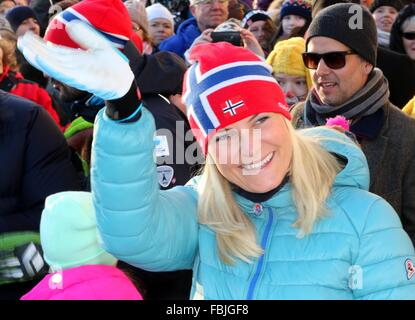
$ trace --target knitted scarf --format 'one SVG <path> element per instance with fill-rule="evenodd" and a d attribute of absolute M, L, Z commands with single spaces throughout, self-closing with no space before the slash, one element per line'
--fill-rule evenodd
<path fill-rule="evenodd" d="M 331 106 L 323 104 L 318 97 L 316 92 L 313 89 L 306 101 L 304 112 L 304 121 L 306 126 L 314 126 L 325 125 L 327 119 L 340 115 L 344 116 L 347 119 L 351 119 L 356 122 L 363 117 L 373 114 L 385 105 L 389 98 L 389 89 L 387 80 L 380 69 L 374 68 L 369 77 L 366 85 L 344 104 L 337 106 Z"/>

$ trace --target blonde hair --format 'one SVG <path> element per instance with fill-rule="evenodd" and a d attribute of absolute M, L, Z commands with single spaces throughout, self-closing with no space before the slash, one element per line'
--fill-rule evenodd
<path fill-rule="evenodd" d="M 2 37 L 1 35 L 0 37 L 0 50 L 2 50 L 3 54 L 3 56 L 2 61 L 3 65 L 8 65 L 12 70 L 16 70 L 18 67 L 18 65 L 15 53 L 16 47 L 16 42 L 13 41 Z"/>
<path fill-rule="evenodd" d="M 238 258 L 250 264 L 252 257 L 259 257 L 263 252 L 262 248 L 257 244 L 255 228 L 247 215 L 243 212 L 234 199 L 229 182 L 221 175 L 213 161 L 212 157 L 208 154 L 206 163 L 198 189 L 199 197 L 198 209 L 199 223 L 206 225 L 216 232 L 217 246 L 221 260 L 227 264 L 234 264 L 234 258 Z M 306 136 L 299 134 L 288 120 L 284 119 L 290 133 L 293 149 L 293 153 L 289 172 L 293 199 L 299 216 L 293 226 L 299 229 L 298 238 L 311 233 L 315 221 L 327 213 L 325 202 L 329 195 L 337 173 L 341 170 L 341 166 L 337 159 L 319 145 L 319 138 Z"/>

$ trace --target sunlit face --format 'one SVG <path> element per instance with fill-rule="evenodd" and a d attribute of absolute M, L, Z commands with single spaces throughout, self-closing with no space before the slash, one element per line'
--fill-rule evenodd
<path fill-rule="evenodd" d="M 272 35 L 270 28 L 267 26 L 267 22 L 262 20 L 263 21 L 256 21 L 251 24 L 248 29 L 248 30 L 252 32 L 255 37 L 258 41 L 261 46 L 261 47 L 265 48 L 269 45 L 268 44 L 271 39 Z"/>
<path fill-rule="evenodd" d="M 345 66 L 339 69 L 332 69 L 327 66 L 322 58 L 316 70 L 310 70 L 314 88 L 323 103 L 333 106 L 337 106 L 346 102 L 358 91 L 363 88 L 367 80 L 369 74 L 374 67 L 355 54 L 345 56 L 346 61 Z M 347 51 L 351 49 L 346 46 L 337 40 L 325 37 L 314 37 L 309 40 L 307 51 L 321 54 L 336 51 Z"/>
<path fill-rule="evenodd" d="M 407 54 L 411 59 L 415 61 L 415 38 L 414 40 L 410 40 L 403 37 L 402 36 L 403 45 L 405 50 Z M 415 34 L 415 17 L 413 16 L 409 21 L 405 21 L 403 25 L 402 26 L 402 32 L 408 33 L 410 32 L 414 32 Z"/>
<path fill-rule="evenodd" d="M 190 6 L 191 13 L 196 19 L 201 32 L 209 28 L 216 28 L 220 24 L 227 20 L 228 16 L 228 0 L 198 0 L 195 4 Z"/>
<path fill-rule="evenodd" d="M 394 7 L 388 6 L 380 6 L 373 12 L 373 16 L 375 20 L 377 28 L 385 32 L 390 32 L 393 24 L 398 14 L 398 12 Z"/>
<path fill-rule="evenodd" d="M 292 157 L 292 150 L 291 139 L 287 125 L 284 121 L 284 117 L 280 114 L 274 113 L 261 113 L 237 122 L 217 132 L 210 140 L 208 149 L 220 173 L 230 182 L 249 192 L 258 193 L 265 193 L 275 188 L 281 184 L 289 169 Z"/>
<path fill-rule="evenodd" d="M 29 19 L 25 19 L 19 26 L 16 31 L 16 35 L 19 37 L 23 35 L 28 31 L 30 31 L 36 34 L 36 35 L 40 35 L 40 28 L 39 24 L 37 20 L 33 18 L 27 18 Z"/>
<path fill-rule="evenodd" d="M 282 22 L 283 35 L 285 36 L 289 36 L 295 28 L 299 28 L 303 27 L 306 23 L 306 19 L 300 16 L 294 15 L 288 15 L 283 17 Z"/>
<path fill-rule="evenodd" d="M 155 18 L 149 22 L 149 30 L 150 36 L 153 40 L 154 44 L 157 45 L 161 43 L 164 40 L 172 35 L 173 35 L 173 26 L 171 22 L 167 19 L 161 18 Z"/>
<path fill-rule="evenodd" d="M 11 1 L 5 0 L 7 1 L 2 1 L 0 4 L 0 14 L 3 14 L 8 10 L 12 8 L 17 5 L 12 1 Z"/>
<path fill-rule="evenodd" d="M 306 100 L 307 95 L 308 93 L 308 89 L 307 85 L 306 78 L 302 76 L 293 76 L 281 73 L 272 74 L 283 90 L 286 97 L 286 101 L 289 106 L 291 106 L 299 102 Z"/>

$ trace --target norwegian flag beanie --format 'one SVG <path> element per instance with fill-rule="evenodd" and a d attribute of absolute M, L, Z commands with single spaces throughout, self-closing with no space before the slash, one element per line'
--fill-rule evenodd
<path fill-rule="evenodd" d="M 187 108 L 187 116 L 194 135 L 206 156 L 207 152 L 208 141 L 218 130 L 253 115 L 264 112 L 276 112 L 291 120 L 291 116 L 286 103 L 284 93 L 271 74 L 272 70 L 270 66 L 249 50 L 223 42 L 196 45 L 191 51 L 189 58 L 193 64 L 186 72 L 183 85 L 183 100 Z"/>

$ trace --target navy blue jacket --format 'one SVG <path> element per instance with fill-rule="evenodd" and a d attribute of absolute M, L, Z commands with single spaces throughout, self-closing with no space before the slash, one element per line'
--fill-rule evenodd
<path fill-rule="evenodd" d="M 58 192 L 81 189 L 81 182 L 77 172 L 71 163 L 71 154 L 64 137 L 53 120 L 44 109 L 30 101 L 5 92 L 0 90 L 0 157 L 1 161 L 0 172 L 0 234 L 11 232 L 26 231 L 39 231 L 40 218 L 44 205 L 44 201 L 47 196 Z"/>
<path fill-rule="evenodd" d="M 173 52 L 177 54 L 184 59 L 184 54 L 186 50 L 190 48 L 195 39 L 201 34 L 201 32 L 198 26 L 195 18 L 190 18 L 182 23 L 179 27 L 176 34 L 168 38 L 159 44 L 159 51 L 168 51 Z"/>

